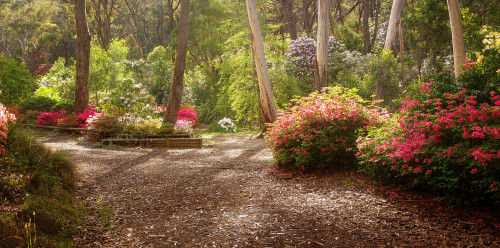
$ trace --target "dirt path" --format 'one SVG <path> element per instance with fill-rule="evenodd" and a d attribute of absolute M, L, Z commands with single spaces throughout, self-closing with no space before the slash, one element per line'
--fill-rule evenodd
<path fill-rule="evenodd" d="M 115 210 L 108 228 L 102 220 L 107 211 L 101 212 L 101 219 L 89 218 L 87 227 L 75 241 L 79 247 L 425 247 L 500 247 L 500 228 L 495 220 L 477 221 L 477 217 L 471 214 L 455 214 L 406 201 L 395 200 L 391 197 L 372 191 L 371 187 L 356 182 L 356 176 L 326 175 L 315 178 L 292 178 L 280 177 L 269 173 L 266 166 L 272 159 L 271 154 L 261 139 L 255 139 L 248 135 L 217 135 L 203 138 L 210 141 L 203 149 L 173 150 L 145 148 L 99 148 L 77 145 L 73 139 L 49 137 L 42 140 L 53 149 L 68 151 L 74 157 L 80 177 L 79 195 L 90 209 L 98 202 L 107 208 Z"/>

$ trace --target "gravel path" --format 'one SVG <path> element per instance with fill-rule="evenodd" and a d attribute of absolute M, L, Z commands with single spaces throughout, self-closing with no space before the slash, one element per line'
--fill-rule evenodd
<path fill-rule="evenodd" d="M 368 184 L 358 183 L 359 176 L 340 174 L 303 178 L 291 178 L 268 173 L 266 165 L 272 162 L 270 150 L 266 148 L 262 139 L 256 139 L 249 135 L 228 135 L 219 134 L 203 137 L 208 141 L 202 149 L 170 150 L 158 148 L 134 148 L 116 147 L 100 148 L 80 145 L 76 143 L 74 136 L 48 136 L 41 141 L 56 150 L 62 150 L 71 154 L 77 166 L 80 178 L 78 189 L 78 199 L 89 208 L 88 226 L 74 240 L 78 247 L 425 247 L 500 247 L 500 228 L 492 216 L 478 223 L 476 215 L 460 213 L 456 214 L 423 204 L 418 204 L 385 195 Z M 112 217 L 109 223 L 105 221 L 106 217 Z"/>

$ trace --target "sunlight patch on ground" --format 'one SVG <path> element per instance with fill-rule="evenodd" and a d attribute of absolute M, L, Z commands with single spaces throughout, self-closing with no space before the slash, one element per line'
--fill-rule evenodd
<path fill-rule="evenodd" d="M 249 159 L 252 161 L 272 161 L 273 158 L 272 153 L 270 149 L 265 149 L 260 152 L 254 155 Z"/>
<path fill-rule="evenodd" d="M 241 155 L 242 155 L 245 150 L 246 149 L 228 149 L 230 150 L 225 150 L 223 154 L 224 154 L 223 156 L 227 159 L 231 159 L 236 158 Z"/>

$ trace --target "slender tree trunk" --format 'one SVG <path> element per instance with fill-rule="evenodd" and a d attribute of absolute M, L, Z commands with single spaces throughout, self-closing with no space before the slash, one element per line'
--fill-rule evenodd
<path fill-rule="evenodd" d="M 189 35 L 189 8 L 190 0 L 181 0 L 180 18 L 179 33 L 179 37 L 178 44 L 176 52 L 176 57 L 174 67 L 174 72 L 170 95 L 165 114 L 163 122 L 164 124 L 168 123 L 175 124 L 182 100 L 183 84 L 184 72 L 186 65 L 187 48 Z"/>
<path fill-rule="evenodd" d="M 393 45 L 395 42 L 397 38 L 398 28 L 398 24 L 400 20 L 400 16 L 403 3 L 403 0 L 393 0 L 393 4 L 392 6 L 386 38 L 384 48 L 384 50 L 393 50 Z"/>
<path fill-rule="evenodd" d="M 75 111 L 78 113 L 82 112 L 89 107 L 89 76 L 90 54 L 90 43 L 91 39 L 87 25 L 85 0 L 75 0 L 75 20 L 77 32 L 77 45 L 76 68 L 75 91 Z"/>
<path fill-rule="evenodd" d="M 246 0 L 250 30 L 251 32 L 251 39 L 253 54 L 255 62 L 259 84 L 260 100 L 260 104 L 261 106 L 263 119 L 265 123 L 273 123 L 276 119 L 276 113 L 277 113 L 275 105 L 267 67 L 265 58 L 263 41 L 258 18 L 256 4 L 255 0 Z"/>
<path fill-rule="evenodd" d="M 401 83 L 403 90 L 406 86 L 404 69 L 404 47 L 403 34 L 401 22 L 399 24 L 399 33 L 400 51 L 401 69 Z"/>
<path fill-rule="evenodd" d="M 458 0 L 447 0 L 450 19 L 450 23 L 452 34 L 453 51 L 454 59 L 454 69 L 455 77 L 459 77 L 463 70 L 463 66 L 465 63 L 465 50 L 463 33 L 462 28 L 462 24 L 460 10 Z"/>
<path fill-rule="evenodd" d="M 375 42 L 377 38 L 378 32 L 378 18 L 380 10 L 380 4 L 379 0 L 375 0 L 374 3 L 375 10 L 375 14 L 374 19 L 375 17 L 374 32 L 372 38 L 370 46 L 372 50 L 374 48 Z"/>
<path fill-rule="evenodd" d="M 328 76 L 327 74 L 328 60 L 328 43 L 329 39 L 328 35 L 329 17 L 329 0 L 318 0 L 318 30 L 317 43 L 316 60 L 315 77 L 313 90 L 318 91 L 327 84 L 327 80 Z"/>
<path fill-rule="evenodd" d="M 308 37 L 312 34 L 313 27 L 313 24 L 316 13 L 316 9 L 314 8 L 317 6 L 313 4 L 314 0 L 303 0 L 302 3 L 303 26 L 304 31 Z M 310 5 L 311 6 L 311 10 L 309 10 Z"/>
<path fill-rule="evenodd" d="M 98 39 L 100 44 L 103 49 L 108 50 L 112 37 L 111 33 L 112 13 L 114 6 L 114 0 L 91 0 L 92 8 L 94 11 L 94 16 L 95 22 L 94 26 L 96 33 Z"/>
<path fill-rule="evenodd" d="M 370 41 L 369 22 L 369 10 L 370 0 L 364 0 L 363 9 L 363 19 L 364 45 L 364 49 L 363 54 L 366 54 L 370 53 L 371 48 L 370 47 Z"/>

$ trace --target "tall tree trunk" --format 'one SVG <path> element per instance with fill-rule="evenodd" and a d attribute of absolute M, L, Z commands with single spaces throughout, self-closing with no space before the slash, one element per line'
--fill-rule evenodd
<path fill-rule="evenodd" d="M 179 33 L 179 37 L 174 68 L 174 72 L 170 95 L 165 114 L 163 121 L 164 124 L 168 123 L 175 124 L 182 100 L 183 84 L 184 72 L 186 65 L 187 48 L 189 35 L 189 8 L 190 0 L 181 0 L 180 15 Z"/>
<path fill-rule="evenodd" d="M 328 74 L 327 75 L 328 59 L 328 43 L 329 39 L 328 35 L 329 17 L 329 0 L 318 0 L 318 30 L 317 43 L 316 60 L 315 77 L 313 90 L 318 91 L 327 84 L 327 80 Z"/>
<path fill-rule="evenodd" d="M 246 0 L 250 30 L 251 32 L 251 39 L 253 54 L 255 62 L 259 84 L 260 100 L 260 104 L 261 106 L 263 119 L 265 123 L 271 123 L 275 121 L 277 112 L 274 102 L 272 90 L 265 58 L 263 41 L 258 18 L 256 4 L 255 0 Z"/>
<path fill-rule="evenodd" d="M 90 54 L 90 43 L 91 39 L 87 25 L 85 0 L 75 0 L 75 20 L 77 32 L 77 45 L 76 68 L 75 91 L 75 111 L 78 113 L 82 112 L 89 107 L 89 76 Z"/>
<path fill-rule="evenodd" d="M 399 26 L 399 33 L 400 51 L 401 69 L 401 85 L 403 89 L 406 87 L 405 77 L 404 66 L 404 45 L 403 36 L 402 25 L 400 21 Z"/>
<path fill-rule="evenodd" d="M 363 54 L 367 54 L 370 53 L 371 48 L 370 47 L 370 41 L 369 22 L 369 12 L 370 0 L 364 0 L 363 7 L 363 19 L 364 47 Z"/>
<path fill-rule="evenodd" d="M 463 33 L 462 28 L 462 24 L 460 10 L 458 0 L 447 0 L 448 8 L 450 19 L 450 23 L 452 35 L 453 50 L 454 60 L 454 69 L 455 77 L 459 77 L 463 70 L 463 66 L 465 63 L 465 50 Z"/>
<path fill-rule="evenodd" d="M 378 35 L 378 20 L 380 9 L 380 5 L 381 5 L 379 0 L 374 0 L 375 15 L 374 18 L 375 18 L 374 31 L 371 42 L 370 46 L 372 50 L 373 48 Z"/>
<path fill-rule="evenodd" d="M 397 38 L 398 28 L 398 24 L 400 20 L 400 16 L 403 3 L 403 0 L 393 0 L 393 2 L 387 32 L 384 48 L 384 50 L 394 50 L 393 48 L 393 44 L 394 44 Z"/>
<path fill-rule="evenodd" d="M 287 30 L 290 35 L 290 39 L 292 40 L 296 40 L 297 38 L 297 30 L 296 26 L 297 20 L 293 10 L 294 3 L 292 2 L 295 0 L 288 0 L 287 3 L 286 13 L 287 19 Z"/>

